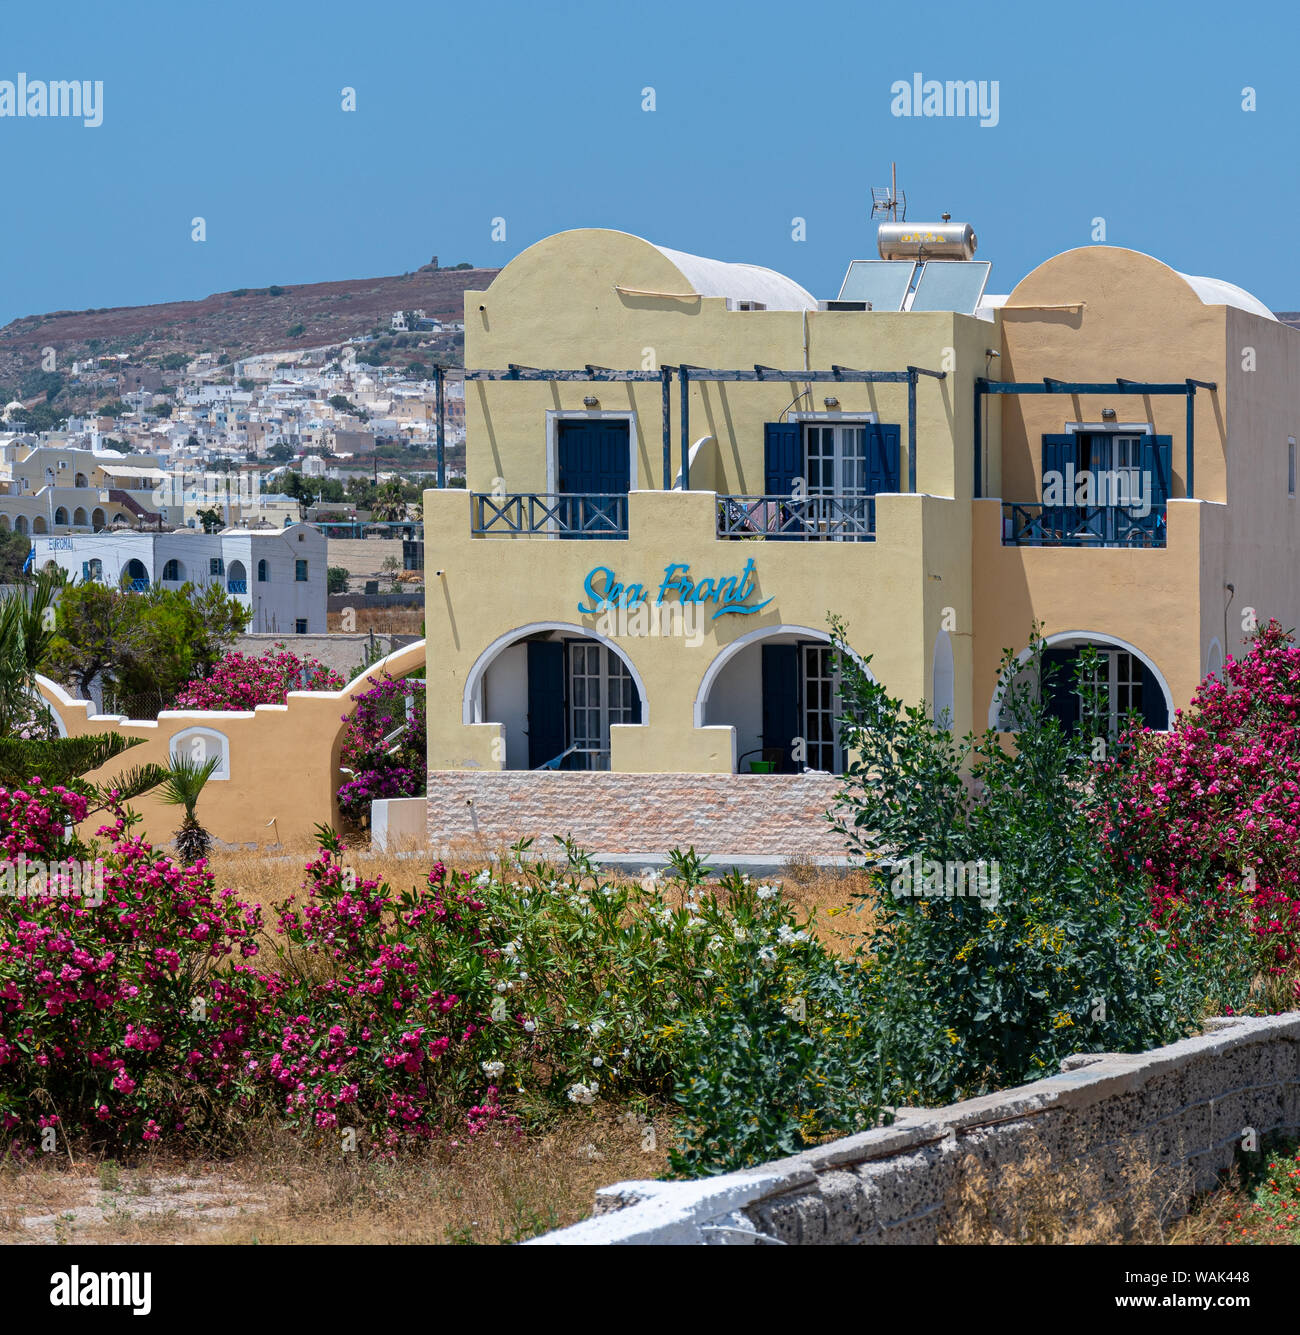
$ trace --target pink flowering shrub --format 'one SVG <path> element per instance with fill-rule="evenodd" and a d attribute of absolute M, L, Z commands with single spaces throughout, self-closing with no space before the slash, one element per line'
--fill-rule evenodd
<path fill-rule="evenodd" d="M 232 710 L 250 710 L 261 704 L 284 704 L 290 691 L 323 691 L 340 689 L 346 684 L 336 672 L 312 658 L 301 658 L 277 644 L 277 651 L 250 658 L 238 652 L 229 653 L 219 660 L 207 677 L 190 681 L 182 686 L 172 707 L 176 709 Z"/>
<path fill-rule="evenodd" d="M 1173 931 L 1180 948 L 1198 950 L 1219 934 L 1224 920 L 1244 907 L 1258 950 L 1257 967 L 1276 977 L 1296 971 L 1300 926 L 1300 654 L 1290 633 L 1271 620 L 1253 639 L 1244 658 L 1228 658 L 1220 678 L 1208 678 L 1197 691 L 1189 711 L 1177 711 L 1168 734 L 1149 734 L 1137 742 L 1137 757 L 1106 819 L 1105 832 L 1116 863 L 1144 871 L 1151 881 L 1155 921 Z"/>
<path fill-rule="evenodd" d="M 410 678 L 394 679 L 385 675 L 380 680 L 370 676 L 371 688 L 359 697 L 353 713 L 343 717 L 348 725 L 342 743 L 340 764 L 348 773 L 338 792 L 340 811 L 357 826 L 365 823 L 373 799 L 414 796 L 423 792 L 426 784 L 425 681 Z"/>
<path fill-rule="evenodd" d="M 76 889 L 57 871 L 38 894 L 0 896 L 0 1153 L 36 1154 L 47 1129 L 109 1147 L 167 1139 L 217 1149 L 269 1118 L 316 1140 L 355 1130 L 358 1148 L 391 1153 L 406 1144 L 518 1133 L 522 1108 L 544 1101 L 566 1108 L 630 1094 L 671 1092 L 685 1018 L 709 1013 L 740 973 L 799 957 L 815 949 L 774 890 L 731 877 L 719 895 L 706 890 L 700 860 L 685 856 L 674 886 L 610 884 L 569 844 L 567 866 L 532 858 L 522 844 L 509 864 L 470 880 L 440 864 L 407 892 L 356 875 L 336 834 L 321 826 L 318 855 L 306 865 L 305 891 L 279 909 L 274 932 L 263 933 L 261 909 L 217 888 L 205 861 L 182 867 L 132 832 L 138 818 L 117 807 L 99 843 L 84 844 L 71 832 L 87 813 L 82 796 L 35 780 L 21 790 L 0 788 L 0 866 L 88 860 L 102 872 Z"/>
<path fill-rule="evenodd" d="M 183 868 L 130 833 L 136 818 L 119 811 L 115 822 L 99 831 L 110 839 L 108 848 L 88 848 L 64 831 L 86 816 L 86 799 L 62 787 L 45 788 L 38 778 L 22 790 L 0 789 L 0 852 L 11 878 L 0 898 L 0 1123 L 10 1135 L 23 1123 L 81 1129 L 94 1124 L 103 1140 L 156 1139 L 166 1130 L 203 1126 L 212 1094 L 235 1085 L 241 1045 L 253 1036 L 253 1008 L 240 988 L 218 973 L 230 960 L 254 955 L 261 911 L 238 902 L 231 890 L 216 892 L 203 863 Z M 46 880 L 20 896 L 12 879 L 21 854 L 24 868 L 47 867 Z M 16 1147 L 30 1153 L 34 1144 L 15 1137 Z"/>
<path fill-rule="evenodd" d="M 319 982 L 299 963 L 289 970 L 300 979 L 283 997 L 284 1027 L 266 1065 L 290 1122 L 324 1130 L 346 1125 L 366 1129 L 372 1142 L 391 1147 L 404 1137 L 431 1138 L 441 1129 L 451 1109 L 486 1084 L 486 1092 L 469 1112 L 470 1134 L 502 1118 L 496 1086 L 484 1079 L 474 1059 L 490 998 L 483 955 L 487 947 L 477 921 L 485 906 L 439 865 L 430 873 L 426 888 L 397 896 L 386 883 L 359 878 L 341 863 L 343 848 L 332 831 L 320 829 L 320 855 L 308 864 L 307 900 L 299 907 L 291 900 L 282 911 L 277 931 L 284 937 L 290 962 L 295 952 L 321 957 L 329 975 Z"/>

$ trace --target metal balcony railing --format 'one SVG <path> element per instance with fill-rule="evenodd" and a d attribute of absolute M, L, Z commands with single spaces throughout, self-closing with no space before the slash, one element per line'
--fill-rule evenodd
<path fill-rule="evenodd" d="M 626 538 L 628 534 L 627 494 L 471 493 L 471 532 L 475 535 L 506 536 L 539 534 L 566 538 Z"/>
<path fill-rule="evenodd" d="M 1046 506 L 1040 503 L 1003 502 L 1003 545 L 1045 547 L 1059 546 L 1165 548 L 1167 535 L 1166 511 L 1164 506 L 1155 507 L 1145 516 L 1135 517 L 1126 508 L 1118 506 Z"/>
<path fill-rule="evenodd" d="M 814 541 L 873 541 L 875 537 L 876 501 L 874 495 L 850 495 L 766 496 L 720 495 L 718 499 L 717 533 L 719 537 Z"/>
<path fill-rule="evenodd" d="M 227 591 L 232 594 L 247 594 L 247 580 L 227 580 Z"/>

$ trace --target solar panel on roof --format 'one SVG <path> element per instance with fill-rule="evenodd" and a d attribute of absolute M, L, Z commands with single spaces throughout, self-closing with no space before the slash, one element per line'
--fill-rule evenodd
<path fill-rule="evenodd" d="M 899 311 L 910 287 L 916 265 L 914 261 L 856 260 L 851 262 L 838 297 L 840 301 L 868 301 L 873 310 Z"/>
<path fill-rule="evenodd" d="M 910 307 L 910 311 L 950 311 L 973 314 L 982 296 L 991 268 L 990 261 L 927 261 L 923 266 Z"/>

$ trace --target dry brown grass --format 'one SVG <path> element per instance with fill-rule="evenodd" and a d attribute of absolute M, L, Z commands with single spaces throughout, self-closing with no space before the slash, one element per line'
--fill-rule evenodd
<path fill-rule="evenodd" d="M 58 1168 L 41 1165 L 0 1169 L 0 1242 L 289 1244 L 512 1243 L 590 1216 L 596 1188 L 619 1180 L 656 1177 L 666 1169 L 672 1119 L 662 1108 L 650 1116 L 574 1110 L 547 1129 L 518 1140 L 481 1138 L 464 1145 L 442 1144 L 391 1162 L 342 1153 L 332 1146 L 306 1147 L 287 1136 L 268 1133 L 264 1143 L 226 1162 L 181 1161 L 157 1152 L 121 1169 L 111 1161 Z"/>
<path fill-rule="evenodd" d="M 848 872 L 791 862 L 772 880 L 782 886 L 783 895 L 801 916 L 813 915 L 816 932 L 827 948 L 842 954 L 852 951 L 855 939 L 868 931 L 875 919 L 870 906 L 873 887 L 865 872 Z M 208 860 L 218 885 L 234 887 L 241 897 L 271 908 L 300 890 L 304 879 L 303 865 L 315 854 L 315 842 L 302 836 L 272 850 L 215 849 Z M 395 849 L 385 853 L 373 853 L 364 846 L 349 847 L 345 862 L 361 877 L 387 880 L 396 890 L 422 883 L 436 858 L 429 851 Z M 474 875 L 483 867 L 500 867 L 509 856 L 508 849 L 465 842 L 443 859 L 465 874 Z M 612 871 L 607 878 L 615 883 L 635 879 Z"/>
<path fill-rule="evenodd" d="M 1186 1168 L 1157 1169 L 1144 1145 L 1135 1140 L 1117 1146 L 1110 1181 L 1093 1160 L 1082 1154 L 1052 1155 L 1037 1136 L 1030 1136 L 1020 1160 L 991 1168 L 972 1153 L 963 1158 L 958 1186 L 949 1202 L 953 1217 L 941 1235 L 942 1243 L 964 1245 L 1115 1245 L 1123 1243 L 1171 1243 L 1190 1188 Z"/>

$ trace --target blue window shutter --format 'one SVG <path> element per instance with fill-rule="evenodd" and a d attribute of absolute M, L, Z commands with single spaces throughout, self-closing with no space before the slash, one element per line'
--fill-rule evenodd
<path fill-rule="evenodd" d="M 82 566 L 82 576 L 83 582 L 90 582 L 90 568 L 89 561 L 83 561 Z"/>
<path fill-rule="evenodd" d="M 791 496 L 796 478 L 804 478 L 805 468 L 801 426 L 797 423 L 766 423 L 764 427 L 764 493 L 773 496 Z"/>
<path fill-rule="evenodd" d="M 1043 649 L 1041 660 L 1041 671 L 1045 680 L 1043 698 L 1047 714 L 1058 719 L 1068 735 L 1073 734 L 1080 717 L 1080 702 L 1076 687 L 1076 665 L 1079 653 L 1077 648 Z"/>
<path fill-rule="evenodd" d="M 558 757 L 565 749 L 564 687 L 564 647 L 562 643 L 551 641 L 530 641 L 527 645 L 529 767 L 535 769 Z"/>
<path fill-rule="evenodd" d="M 1141 466 L 1144 473 L 1151 478 L 1151 498 L 1152 514 L 1147 517 L 1146 524 L 1151 527 L 1155 526 L 1157 511 L 1165 508 L 1171 492 L 1171 471 L 1172 437 L 1167 435 L 1143 435 L 1141 439 Z"/>
<path fill-rule="evenodd" d="M 1042 475 L 1044 479 L 1050 470 L 1060 474 L 1063 485 L 1066 480 L 1066 463 L 1073 463 L 1077 466 L 1077 439 L 1075 434 L 1045 434 L 1042 439 Z M 1061 530 L 1065 525 L 1067 509 L 1072 512 L 1073 507 L 1057 506 L 1048 507 L 1044 505 L 1042 524 L 1045 530 Z M 1041 496 L 1045 494 L 1046 484 L 1043 480 Z"/>
<path fill-rule="evenodd" d="M 1144 725 L 1151 730 L 1166 731 L 1169 725 L 1168 711 L 1163 691 L 1151 669 L 1139 659 L 1138 663 L 1141 671 L 1142 703 L 1141 713 Z"/>
<path fill-rule="evenodd" d="M 783 758 L 778 768 L 781 772 L 793 772 L 794 766 L 791 757 L 792 744 L 801 731 L 799 719 L 799 697 L 798 644 L 762 644 L 761 666 L 762 688 L 762 730 L 761 743 L 764 750 L 780 748 Z"/>
<path fill-rule="evenodd" d="M 901 489 L 900 450 L 900 427 L 895 424 L 867 424 L 864 431 L 864 439 L 866 454 L 866 489 L 869 494 L 897 492 Z"/>

